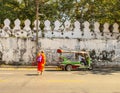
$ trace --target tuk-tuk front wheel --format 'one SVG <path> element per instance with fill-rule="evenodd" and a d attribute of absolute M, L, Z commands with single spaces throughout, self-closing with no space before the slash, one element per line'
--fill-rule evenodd
<path fill-rule="evenodd" d="M 71 71 L 72 69 L 72 65 L 66 65 L 65 70 L 67 71 Z"/>

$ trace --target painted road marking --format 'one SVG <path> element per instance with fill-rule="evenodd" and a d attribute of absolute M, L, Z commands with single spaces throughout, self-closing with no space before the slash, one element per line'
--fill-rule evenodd
<path fill-rule="evenodd" d="M 12 73 L 0 73 L 0 75 L 10 75 L 14 73 Z"/>
<path fill-rule="evenodd" d="M 6 82 L 8 80 L 0 80 L 0 82 Z"/>
<path fill-rule="evenodd" d="M 7 79 L 1 79 L 0 77 L 0 83 L 7 82 L 9 80 Z"/>
<path fill-rule="evenodd" d="M 0 70 L 36 70 L 36 68 L 0 68 Z"/>

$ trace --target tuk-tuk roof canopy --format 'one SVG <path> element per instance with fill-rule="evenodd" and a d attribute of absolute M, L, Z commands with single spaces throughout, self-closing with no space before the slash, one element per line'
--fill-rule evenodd
<path fill-rule="evenodd" d="M 88 52 L 86 51 L 65 51 L 61 49 L 57 49 L 57 53 L 73 53 L 84 54 L 88 54 Z"/>

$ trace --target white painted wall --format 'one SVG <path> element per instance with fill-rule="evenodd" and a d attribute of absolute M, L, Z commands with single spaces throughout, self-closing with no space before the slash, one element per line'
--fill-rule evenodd
<path fill-rule="evenodd" d="M 120 55 L 120 35 L 118 27 L 120 26 L 116 23 L 113 26 L 113 32 L 111 33 L 108 28 L 109 28 L 109 24 L 107 23 L 104 24 L 104 27 L 103 32 L 100 32 L 99 28 L 100 24 L 97 22 L 95 22 L 94 27 L 94 32 L 92 32 L 90 28 L 89 29 L 90 23 L 86 21 L 83 23 L 84 27 L 83 31 L 81 31 L 80 25 L 81 25 L 78 21 L 74 22 L 74 26 L 73 24 L 72 26 L 70 21 L 66 21 L 61 27 L 61 22 L 60 22 L 57 20 L 55 21 L 53 30 L 51 27 L 51 22 L 48 20 L 47 20 L 43 23 L 45 23 L 45 27 L 43 33 L 42 31 L 40 27 L 39 28 L 39 42 L 41 49 L 43 49 L 45 51 L 47 58 L 47 62 L 50 63 L 56 63 L 57 61 L 58 54 L 56 52 L 57 49 L 60 48 L 66 50 L 80 50 L 84 49 L 90 51 L 95 50 L 97 56 L 98 55 L 99 56 L 104 50 L 108 52 L 115 51 L 115 54 L 112 56 L 115 57 Z M 6 19 L 4 22 L 4 27 L 2 28 L 0 28 L 0 51 L 3 55 L 2 56 L 2 61 L 4 61 L 7 63 L 11 63 L 16 62 L 24 64 L 28 64 L 32 63 L 35 56 L 36 48 L 35 41 L 36 31 L 36 20 L 34 23 L 34 27 L 32 28 L 30 28 L 30 24 L 31 24 L 30 20 L 28 18 L 25 22 L 24 21 L 25 25 L 22 30 L 20 26 L 21 23 L 19 19 L 16 19 L 14 23 L 16 27 L 10 28 L 10 23 L 11 23 L 9 19 Z M 42 32 L 44 35 L 44 37 L 42 36 Z M 39 24 L 40 26 L 40 22 L 39 20 Z"/>
<path fill-rule="evenodd" d="M 80 50 L 84 49 L 90 51 L 95 50 L 98 55 L 101 51 L 105 50 L 109 52 L 110 51 L 115 50 L 116 55 L 119 55 L 120 51 L 120 49 L 117 47 L 120 46 L 120 42 L 119 42 L 116 40 L 94 40 L 96 39 L 90 40 L 83 40 L 79 41 L 78 39 L 53 39 L 43 38 L 39 38 L 39 43 L 41 43 L 41 49 L 45 51 L 45 52 L 48 60 L 52 55 L 52 59 L 56 57 L 57 57 L 56 50 L 60 48 L 60 49 L 67 50 Z M 36 48 L 35 43 L 35 41 L 31 41 L 31 39 L 12 38 L 12 37 L 10 38 L 1 38 L 0 41 L 0 50 L 3 54 L 2 59 L 2 61 L 6 61 L 6 63 L 15 62 L 22 62 L 22 64 L 28 64 L 32 62 L 34 57 L 35 57 Z M 23 58 L 22 59 L 22 60 L 19 59 Z"/>

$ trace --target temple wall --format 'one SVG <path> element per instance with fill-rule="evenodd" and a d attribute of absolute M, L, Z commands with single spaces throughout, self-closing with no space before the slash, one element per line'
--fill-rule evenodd
<path fill-rule="evenodd" d="M 93 59 L 98 61 L 100 60 L 104 61 L 104 60 L 112 62 L 114 58 L 114 60 L 119 59 L 120 55 L 120 40 L 119 25 L 115 22 L 112 26 L 112 31 L 110 28 L 109 30 L 110 26 L 107 22 L 103 25 L 103 29 L 101 32 L 100 28 L 100 24 L 97 22 L 94 23 L 94 28 L 90 30 L 90 24 L 87 20 L 82 24 L 81 24 L 77 21 L 72 25 L 70 21 L 67 21 L 63 24 L 57 20 L 54 23 L 54 28 L 51 27 L 51 24 L 49 20 L 44 21 L 44 27 L 41 31 L 40 24 L 40 20 L 38 23 L 39 27 L 38 38 L 38 45 L 40 49 L 44 50 L 47 57 L 47 64 L 56 64 L 58 61 L 58 56 L 59 56 L 56 52 L 57 49 L 71 50 L 75 50 L 78 51 L 83 50 L 90 51 L 90 54 Z M 35 57 L 36 51 L 36 21 L 34 22 L 34 26 L 32 29 L 30 26 L 31 22 L 27 19 L 24 23 L 25 25 L 22 29 L 20 25 L 21 23 L 22 22 L 18 19 L 15 20 L 14 23 L 15 26 L 12 29 L 10 26 L 11 21 L 9 19 L 5 19 L 3 28 L 0 28 L 0 63 L 4 62 L 6 64 L 24 64 L 22 65 L 28 64 L 32 64 L 33 61 Z M 83 27 L 85 28 L 81 29 L 81 25 L 85 26 Z"/>

